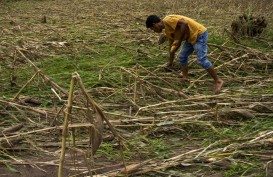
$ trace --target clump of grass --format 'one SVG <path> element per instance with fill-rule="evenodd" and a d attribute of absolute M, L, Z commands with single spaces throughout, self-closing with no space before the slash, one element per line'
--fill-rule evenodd
<path fill-rule="evenodd" d="M 115 148 L 114 148 L 112 143 L 107 143 L 105 142 L 101 144 L 99 149 L 97 151 L 97 156 L 100 157 L 98 156 L 106 157 L 108 159 L 112 160 L 117 158 L 118 156 L 119 158 L 119 150 Z"/>
<path fill-rule="evenodd" d="M 249 159 L 247 163 L 243 161 L 239 162 L 233 162 L 230 169 L 223 173 L 226 177 L 230 177 L 238 175 L 243 176 L 251 175 L 255 174 L 256 177 L 260 177 L 265 176 L 265 171 L 265 170 L 263 170 L 263 166 L 259 163 L 256 163 L 258 162 L 252 160 L 251 162 Z"/>

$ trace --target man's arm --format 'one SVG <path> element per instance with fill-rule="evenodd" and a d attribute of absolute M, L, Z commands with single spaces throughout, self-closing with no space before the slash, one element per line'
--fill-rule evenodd
<path fill-rule="evenodd" d="M 174 44 L 172 45 L 176 46 L 173 50 L 174 53 L 178 50 L 181 45 L 182 42 L 185 37 L 185 36 L 189 37 L 189 30 L 188 23 L 182 19 L 180 19 L 177 24 L 175 31 L 179 30 L 180 32 L 180 37 L 178 41 Z"/>
<path fill-rule="evenodd" d="M 174 40 L 170 39 L 169 40 L 169 47 L 170 55 L 167 65 L 167 67 L 171 67 L 173 65 L 174 55 L 175 57 L 174 52 L 172 55 L 171 48 L 174 42 Z"/>
<path fill-rule="evenodd" d="M 188 23 L 182 19 L 180 19 L 177 24 L 176 27 L 175 31 L 179 30 L 180 32 L 180 37 L 178 41 L 174 43 L 173 42 L 172 40 L 172 44 L 170 41 L 170 56 L 167 66 L 171 66 L 173 65 L 173 61 L 175 57 L 175 53 L 179 48 L 180 47 L 183 40 L 185 36 L 189 36 L 189 30 Z"/>

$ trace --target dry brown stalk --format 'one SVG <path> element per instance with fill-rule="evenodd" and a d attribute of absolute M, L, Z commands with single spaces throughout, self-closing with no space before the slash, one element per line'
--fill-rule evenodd
<path fill-rule="evenodd" d="M 48 127 L 50 128 L 45 128 L 31 131 L 25 132 L 24 132 L 17 134 L 5 137 L 6 138 L 1 138 L 0 136 L 0 141 L 7 139 L 11 139 L 26 135 L 27 135 L 35 133 L 44 132 L 51 130 L 56 129 L 56 127 Z M 60 127 L 61 129 L 64 127 Z"/>
<path fill-rule="evenodd" d="M 199 153 L 194 157 L 195 159 L 199 157 L 200 156 L 209 149 L 213 147 L 214 146 L 218 145 L 219 143 L 219 141 L 212 143 L 208 146 L 205 148 Z"/>
<path fill-rule="evenodd" d="M 123 164 L 121 163 L 113 165 L 106 165 L 106 166 L 93 169 L 91 169 L 91 172 L 94 172 L 98 174 L 98 170 L 99 171 L 109 171 L 109 169 L 114 169 L 118 170 L 118 169 L 122 168 Z M 86 170 L 78 174 L 72 175 L 69 177 L 76 177 L 89 173 L 89 171 L 86 171 Z M 101 174 L 100 176 L 100 174 L 98 175 L 93 175 L 93 177 L 97 177 L 95 176 L 102 177 L 108 177 L 107 174 L 103 175 Z M 114 171 L 115 170 L 110 170 L 113 171 Z M 113 173 L 115 172 L 111 172 Z"/>
<path fill-rule="evenodd" d="M 15 125 L 8 128 L 3 129 L 2 132 L 3 133 L 7 134 L 8 133 L 12 133 L 17 131 L 21 129 L 22 127 L 23 129 L 24 123 L 20 123 L 20 124 Z"/>
<path fill-rule="evenodd" d="M 12 148 L 17 144 L 24 140 L 24 137 L 17 137 L 13 139 L 9 140 L 9 139 L 5 137 L 1 139 L 0 142 L 0 149 Z"/>
<path fill-rule="evenodd" d="M 209 117 L 213 117 L 213 114 L 211 113 L 206 113 L 204 114 L 191 115 L 189 114 L 179 114 L 164 116 L 161 118 L 164 120 L 168 118 L 168 119 L 172 118 L 176 119 L 178 118 L 184 121 L 189 121 L 189 120 L 193 121 L 196 120 L 194 121 L 201 119 Z M 173 121 L 177 121 L 176 120 L 173 120 Z M 177 120 L 178 121 L 179 121 L 181 120 Z"/>
<path fill-rule="evenodd" d="M 131 119 L 129 120 L 134 119 L 138 119 L 138 117 L 128 115 L 124 114 L 119 113 L 121 114 L 115 113 L 104 111 L 104 114 L 115 116 L 129 118 Z M 84 110 L 88 110 L 88 108 L 75 106 L 72 106 L 73 108 L 78 109 Z M 109 120 L 110 123 L 116 122 L 116 120 Z M 146 117 L 149 118 L 154 118 L 152 117 Z"/>
<path fill-rule="evenodd" d="M 205 110 L 211 108 L 208 105 L 212 102 L 204 102 L 203 106 L 202 103 L 198 103 L 192 102 L 191 104 L 183 105 L 177 105 L 173 104 L 160 107 L 156 107 L 152 109 L 155 110 L 172 110 L 176 109 L 181 110 L 189 110 L 189 108 L 198 107 L 198 109 Z M 168 101 L 163 101 L 166 102 Z"/>
<path fill-rule="evenodd" d="M 122 169 L 120 171 L 106 174 L 107 176 L 112 177 L 117 176 L 121 174 L 126 174 L 126 176 L 135 172 L 144 166 L 148 164 L 155 159 L 150 159 L 143 162 L 134 164 L 133 164 L 126 166 Z"/>
<path fill-rule="evenodd" d="M 28 138 L 25 138 L 26 141 L 34 147 L 34 149 L 36 149 L 41 152 L 43 152 L 50 155 L 56 156 L 58 154 L 53 153 L 41 148 L 42 147 L 38 147 L 38 145 L 34 142 Z"/>
<path fill-rule="evenodd" d="M 67 91 L 66 91 L 58 85 L 49 79 L 36 65 L 23 54 L 20 50 L 21 49 L 17 49 L 17 50 L 30 65 L 32 66 L 36 73 L 40 73 L 39 74 L 45 81 L 49 82 L 52 86 L 53 87 L 58 90 L 62 92 L 63 94 L 68 95 Z"/>
<path fill-rule="evenodd" d="M 90 127 L 89 126 L 88 132 L 89 130 L 89 144 L 88 149 L 86 154 L 84 154 L 85 161 L 89 172 L 89 175 L 92 176 L 93 174 L 91 170 L 94 166 L 94 152 L 95 152 L 93 148 L 94 147 L 94 143 L 97 143 L 92 141 L 95 139 L 91 137 L 96 134 L 96 133 L 94 128 Z M 87 109 L 86 113 L 87 117 L 87 121 L 88 121 L 92 124 L 94 124 L 94 118 L 92 116 L 91 109 Z M 86 157 L 88 156 L 89 158 Z"/>
<path fill-rule="evenodd" d="M 33 112 L 38 113 L 42 115 L 47 116 L 47 112 L 39 110 L 40 109 L 35 109 L 30 107 L 24 106 L 11 102 L 6 101 L 4 100 L 0 100 L 0 104 L 14 108 L 19 112 L 20 112 L 24 119 L 40 127 L 43 127 L 43 125 L 32 120 L 32 119 L 25 115 L 25 112 L 20 109 L 21 108 L 29 110 L 28 114 L 29 113 L 32 113 L 33 115 Z M 16 117 L 12 114 L 8 114 L 11 115 L 12 117 Z"/>
<path fill-rule="evenodd" d="M 138 66 L 136 66 L 135 73 L 137 77 L 135 77 L 134 82 L 134 87 L 133 91 L 134 95 L 133 97 L 133 101 L 136 105 L 137 90 L 137 78 L 139 77 L 138 72 Z"/>
<path fill-rule="evenodd" d="M 4 137 L 0 137 L 0 141 L 2 141 L 7 139 L 11 139 L 19 137 L 24 137 L 25 135 L 34 134 L 42 132 L 49 132 L 51 130 L 62 129 L 65 127 L 63 126 L 54 126 L 56 127 L 51 127 L 35 130 L 26 132 L 22 132 L 14 135 L 7 136 L 3 138 Z M 87 127 L 94 126 L 93 124 L 87 123 L 76 123 L 78 124 L 74 124 L 68 125 L 68 128 L 74 128 Z"/>
<path fill-rule="evenodd" d="M 245 137 L 247 138 L 241 138 L 234 140 L 223 140 L 219 143 L 224 144 L 228 144 L 228 145 L 222 148 L 215 149 L 211 151 L 206 154 L 207 156 L 222 157 L 233 155 L 239 152 L 238 151 L 238 150 L 249 149 L 253 149 L 261 147 L 267 144 L 270 145 L 272 145 L 273 141 L 271 138 L 254 142 L 251 142 L 247 140 L 251 139 L 253 138 Z M 247 141 L 248 142 L 241 142 L 243 141 Z M 239 153 L 241 153 L 240 151 Z M 232 144 L 229 144 L 230 143 Z"/>
<path fill-rule="evenodd" d="M 240 155 L 243 156 L 250 156 L 263 159 L 264 160 L 272 160 L 273 158 L 273 156 L 271 155 L 263 155 L 251 153 L 248 153 L 240 152 Z"/>
<path fill-rule="evenodd" d="M 129 123 L 133 123 L 146 122 L 159 121 L 161 120 L 155 120 L 154 117 L 139 117 L 137 118 L 132 118 L 134 119 L 128 118 L 130 119 L 116 120 L 110 120 L 110 122 L 114 125 L 120 125 Z"/>
<path fill-rule="evenodd" d="M 147 69 L 141 65 L 139 64 L 137 64 L 137 66 L 144 70 L 144 71 L 148 73 L 147 75 L 143 77 L 143 79 L 147 78 L 150 74 L 151 75 L 155 77 L 157 79 L 162 81 L 172 88 L 173 88 L 173 86 L 172 84 L 163 79 L 163 77 L 159 77 L 155 74 L 152 72 L 151 72 Z M 174 88 L 176 91 L 181 91 L 179 90 L 175 88 Z"/>
<path fill-rule="evenodd" d="M 55 90 L 54 88 L 51 88 L 51 90 L 54 94 L 59 100 L 60 101 L 64 101 Z"/>
<path fill-rule="evenodd" d="M 208 43 L 208 47 L 209 46 L 215 47 L 221 50 L 222 51 L 230 51 L 228 52 L 233 51 L 237 49 L 229 47 L 223 45 L 219 45 L 211 43 Z"/>
<path fill-rule="evenodd" d="M 62 177 L 63 175 L 63 170 L 65 154 L 66 145 L 67 131 L 68 126 L 68 122 L 71 118 L 72 107 L 73 101 L 74 87 L 76 79 L 76 77 L 74 76 L 72 76 L 68 98 L 68 102 L 65 110 L 64 111 L 65 115 L 64 122 L 63 126 L 64 126 L 62 133 L 62 144 L 61 149 L 60 160 L 58 172 L 58 177 Z"/>
<path fill-rule="evenodd" d="M 55 126 L 57 118 L 58 118 L 61 113 L 61 111 L 62 113 L 65 108 L 65 104 L 63 105 L 61 105 L 63 106 L 59 109 L 51 123 L 50 126 Z"/>
<path fill-rule="evenodd" d="M 121 69 L 131 75 L 138 80 L 139 80 L 146 83 L 151 86 L 156 88 L 157 89 L 173 94 L 177 94 L 182 97 L 184 98 L 188 98 L 188 96 L 184 93 L 181 91 L 179 91 L 167 88 L 160 87 L 151 83 L 148 81 L 144 79 L 140 78 L 136 75 L 126 69 L 122 67 L 121 68 Z"/>
<path fill-rule="evenodd" d="M 145 124 L 137 123 L 137 124 L 123 125 L 115 125 L 115 127 L 125 128 L 134 127 L 150 127 L 155 125 L 153 124 Z"/>
<path fill-rule="evenodd" d="M 273 134 L 273 131 L 270 131 L 266 133 L 259 136 L 255 138 L 248 142 L 251 142 L 249 143 L 256 142 L 258 140 L 263 139 L 261 138 L 265 138 Z"/>
<path fill-rule="evenodd" d="M 179 111 L 175 110 L 175 111 L 158 112 L 156 112 L 156 115 L 162 115 L 169 114 L 182 115 L 184 113 L 185 115 L 190 114 L 190 115 L 194 113 L 210 112 L 213 112 L 210 110 L 187 110 Z"/>
<path fill-rule="evenodd" d="M 156 171 L 163 170 L 168 168 L 177 166 L 178 165 L 182 163 L 180 162 L 182 159 L 186 159 L 186 156 L 190 154 L 194 154 L 199 151 L 203 150 L 203 148 L 198 148 L 200 149 L 195 149 L 179 155 L 165 160 L 162 162 L 156 164 L 158 165 L 154 166 L 154 164 L 144 166 L 142 171 L 139 171 L 139 173 L 147 173 L 152 171 Z"/>
<path fill-rule="evenodd" d="M 14 97 L 13 100 L 14 101 L 18 98 L 19 94 L 31 83 L 36 76 L 37 76 L 38 72 L 34 72 L 36 73 L 31 77 L 29 81 L 26 82 L 26 83 L 18 92 Z"/>
<path fill-rule="evenodd" d="M 120 114 L 108 112 L 104 111 L 104 113 L 109 115 L 123 117 L 131 119 L 130 120 L 134 119 L 138 120 L 145 119 L 151 119 L 149 118 L 153 119 L 155 117 L 144 117 L 146 118 L 142 117 L 139 117 L 131 116 L 123 114 Z M 110 120 L 111 123 L 116 121 L 114 120 Z"/>
<path fill-rule="evenodd" d="M 1 155 L 5 156 L 11 159 L 20 164 L 23 162 L 25 162 L 19 158 L 15 157 L 16 156 L 12 156 L 7 153 L 3 151 L 0 151 L 1 153 Z"/>
<path fill-rule="evenodd" d="M 52 112 L 43 110 L 44 109 L 35 108 L 27 106 L 21 105 L 16 103 L 3 100 L 0 99 L 0 104 L 6 105 L 7 106 L 19 108 L 29 110 L 31 112 L 39 113 L 40 114 L 45 116 L 46 118 L 49 115 L 56 115 Z"/>
<path fill-rule="evenodd" d="M 139 112 L 149 109 L 156 107 L 160 107 L 158 106 L 174 103 L 184 102 L 199 101 L 197 100 L 211 99 L 224 97 L 227 95 L 225 94 L 218 94 L 220 95 L 206 96 L 201 96 L 193 97 L 186 99 L 182 99 L 169 101 L 156 104 L 146 106 L 139 108 L 139 109 L 135 115 L 136 117 L 139 113 Z"/>

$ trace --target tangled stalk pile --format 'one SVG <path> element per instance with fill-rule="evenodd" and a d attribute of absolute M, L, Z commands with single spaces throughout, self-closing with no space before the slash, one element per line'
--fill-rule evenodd
<path fill-rule="evenodd" d="M 253 36 L 258 36 L 263 32 L 267 25 L 266 19 L 263 17 L 255 17 L 252 15 L 247 15 L 245 14 L 240 16 L 234 21 L 233 21 L 231 25 L 232 29 L 232 33 L 233 35 L 238 37 L 243 36 L 250 36 L 255 37 Z"/>

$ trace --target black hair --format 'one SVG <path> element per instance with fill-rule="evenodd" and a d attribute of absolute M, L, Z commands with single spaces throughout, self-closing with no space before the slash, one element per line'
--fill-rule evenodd
<path fill-rule="evenodd" d="M 149 28 L 153 27 L 154 22 L 155 23 L 159 23 L 161 20 L 158 16 L 154 15 L 151 15 L 147 17 L 146 23 L 146 27 Z"/>

